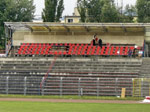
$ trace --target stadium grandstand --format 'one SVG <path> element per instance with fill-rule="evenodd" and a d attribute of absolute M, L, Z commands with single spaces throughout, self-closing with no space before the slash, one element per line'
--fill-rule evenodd
<path fill-rule="evenodd" d="M 149 51 L 150 37 L 150 24 L 145 24 L 139 23 L 135 24 L 129 23 L 124 24 L 120 23 L 80 23 L 76 24 L 50 23 L 17 23 L 5 22 L 6 47 L 5 56 L 0 58 L 0 94 L 25 94 L 48 95 L 76 95 L 83 96 L 81 95 L 100 96 L 120 96 L 122 91 L 122 87 L 126 89 L 126 96 L 134 96 L 142 97 L 150 95 L 150 69 L 149 71 L 150 63 L 150 55 Z M 95 45 L 91 44 L 93 37 L 97 33 L 98 38 L 102 39 L 103 43 L 102 47 Z M 129 51 L 131 51 L 131 55 L 129 55 Z"/>

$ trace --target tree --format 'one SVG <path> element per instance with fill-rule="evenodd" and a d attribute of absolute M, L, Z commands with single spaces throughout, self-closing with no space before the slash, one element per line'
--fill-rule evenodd
<path fill-rule="evenodd" d="M 126 5 L 125 10 L 123 13 L 124 18 L 123 21 L 124 22 L 133 22 L 134 18 L 136 15 L 136 8 L 132 5 Z"/>
<path fill-rule="evenodd" d="M 43 9 L 42 16 L 44 22 L 58 22 L 62 16 L 62 15 L 64 8 L 64 1 L 62 0 L 45 0 L 45 9 Z"/>
<path fill-rule="evenodd" d="M 62 17 L 62 14 L 64 10 L 64 4 L 63 6 L 64 1 L 62 0 L 60 0 L 58 5 L 57 9 L 56 22 L 59 22 L 61 17 Z"/>
<path fill-rule="evenodd" d="M 87 9 L 88 14 L 88 18 L 89 22 L 101 22 L 101 16 L 102 18 L 101 14 L 102 8 L 104 4 L 103 0 L 88 0 Z"/>
<path fill-rule="evenodd" d="M 4 22 L 28 22 L 32 21 L 32 20 L 34 17 L 35 6 L 33 4 L 33 0 L 0 0 L 0 41 L 2 41 L 1 38 L 4 37 Z"/>
<path fill-rule="evenodd" d="M 118 22 L 119 20 L 119 13 L 116 7 L 115 8 L 114 0 L 88 0 L 87 5 L 87 9 L 89 22 Z"/>
<path fill-rule="evenodd" d="M 9 13 L 8 8 L 9 6 L 10 8 L 10 3 L 9 5 L 10 1 L 8 0 L 1 0 L 0 3 L 0 47 L 3 46 L 4 46 L 4 42 L 3 41 L 5 40 L 1 39 L 4 37 L 4 21 L 5 21 L 9 20 L 7 18 Z"/>
<path fill-rule="evenodd" d="M 18 22 L 19 21 L 28 22 L 32 21 L 34 17 L 35 7 L 33 4 L 33 0 L 15 0 L 15 3 L 14 3 L 16 7 L 16 11 L 14 20 L 12 21 Z"/>
<path fill-rule="evenodd" d="M 101 17 L 102 15 L 101 20 L 103 22 L 118 22 L 119 20 L 119 13 L 116 8 L 113 2 L 114 1 L 106 0 L 105 0 L 104 4 L 102 8 Z"/>
<path fill-rule="evenodd" d="M 138 22 L 145 22 L 143 23 L 147 22 L 150 22 L 150 0 L 137 0 L 136 5 L 138 17 Z"/>
<path fill-rule="evenodd" d="M 87 17 L 86 19 L 87 11 L 87 0 L 78 0 L 77 3 L 77 8 L 79 13 L 81 17 L 81 22 L 86 22 Z"/>
<path fill-rule="evenodd" d="M 0 9 L 0 14 L 4 15 L 3 16 L 2 22 L 3 21 L 7 21 L 20 22 L 18 21 L 23 22 L 28 22 L 32 21 L 34 17 L 35 7 L 33 4 L 33 0 L 6 0 L 2 2 L 0 2 L 1 5 L 4 5 L 5 3 L 5 7 L 4 9 Z"/>

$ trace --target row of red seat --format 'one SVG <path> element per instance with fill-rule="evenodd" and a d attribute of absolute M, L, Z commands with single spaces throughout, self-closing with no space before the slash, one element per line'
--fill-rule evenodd
<path fill-rule="evenodd" d="M 21 46 L 71 46 L 78 45 L 76 46 L 83 45 L 81 46 L 85 45 L 89 45 L 91 44 L 79 43 L 22 43 Z"/>
<path fill-rule="evenodd" d="M 69 43 L 64 44 L 60 45 L 62 44 L 34 44 L 30 43 L 32 44 L 22 44 L 18 50 L 17 54 L 20 55 L 126 55 L 124 56 L 128 55 L 128 53 L 129 49 L 133 50 L 134 48 L 134 46 L 103 46 L 102 48 L 98 46 L 94 46 L 86 44 L 67 44 Z"/>

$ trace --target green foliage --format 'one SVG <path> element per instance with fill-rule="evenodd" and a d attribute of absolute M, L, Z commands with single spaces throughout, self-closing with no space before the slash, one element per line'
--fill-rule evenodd
<path fill-rule="evenodd" d="M 150 0 L 137 0 L 136 5 L 138 17 L 138 22 L 144 22 L 142 23 L 150 22 Z"/>
<path fill-rule="evenodd" d="M 59 22 L 61 17 L 62 17 L 62 14 L 64 9 L 63 0 L 60 0 L 58 4 L 57 9 L 56 22 Z"/>
<path fill-rule="evenodd" d="M 102 20 L 100 21 L 105 22 L 118 22 L 119 20 L 119 14 L 114 4 L 111 3 L 113 2 L 106 1 L 103 6 L 102 11 L 102 15 L 101 13 L 102 17 Z"/>
<path fill-rule="evenodd" d="M 132 6 L 127 5 L 124 12 L 122 14 L 121 8 L 116 7 L 114 1 L 115 0 L 78 0 L 77 3 L 78 10 L 81 17 L 81 21 L 84 22 L 114 22 L 133 22 L 134 17 L 136 14 L 136 9 L 135 7 L 131 5 Z"/>
<path fill-rule="evenodd" d="M 114 1 L 115 0 L 78 0 L 77 3 L 78 9 L 81 17 L 81 21 L 84 22 L 85 22 L 86 19 L 89 22 L 118 22 L 119 20 L 119 13 L 115 6 Z"/>
<path fill-rule="evenodd" d="M 33 4 L 33 0 L 18 0 L 20 1 L 16 0 L 14 4 L 16 7 L 15 14 L 15 18 L 13 15 L 13 18 L 10 20 L 12 20 L 15 22 L 28 22 L 32 21 L 33 17 L 34 19 L 35 6 Z M 14 20 L 13 19 L 14 17 Z"/>
<path fill-rule="evenodd" d="M 28 22 L 32 21 L 33 17 L 34 19 L 35 6 L 33 4 L 33 0 L 0 0 L 0 42 L 1 42 L 2 42 L 1 38 L 4 37 L 4 22 Z M 0 43 L 1 45 L 2 43 Z"/>
<path fill-rule="evenodd" d="M 4 25 L 3 24 L 4 21 L 9 22 L 28 22 L 32 21 L 33 17 L 34 19 L 35 6 L 33 4 L 33 0 L 5 0 L 5 1 L 3 0 L 1 1 L 0 2 L 0 25 Z"/>
<path fill-rule="evenodd" d="M 42 16 L 44 22 L 58 22 L 59 20 L 62 16 L 62 15 L 64 8 L 64 1 L 62 0 L 45 0 L 45 9 L 43 9 Z"/>
<path fill-rule="evenodd" d="M 77 3 L 77 8 L 79 13 L 81 17 L 81 22 L 86 22 L 87 10 L 87 0 L 78 0 Z"/>
<path fill-rule="evenodd" d="M 137 16 L 136 11 L 136 7 L 132 5 L 126 5 L 125 9 L 122 13 L 121 8 L 118 9 L 120 13 L 119 20 L 119 22 L 128 23 L 133 23 L 134 22 L 134 18 Z"/>
<path fill-rule="evenodd" d="M 125 10 L 126 11 L 122 14 L 124 14 L 124 18 L 126 18 L 122 21 L 125 22 L 129 22 L 127 23 L 133 22 L 133 20 L 136 15 L 136 10 L 135 6 L 131 5 L 130 7 L 130 5 L 126 5 Z"/>
<path fill-rule="evenodd" d="M 89 22 L 101 22 L 101 19 L 102 15 L 101 17 L 102 9 L 104 4 L 103 0 L 88 0 L 87 8 L 88 12 L 88 16 Z"/>
<path fill-rule="evenodd" d="M 43 9 L 42 16 L 44 22 L 54 22 L 55 20 L 55 15 L 56 11 L 57 1 L 55 0 L 45 0 L 45 9 Z"/>

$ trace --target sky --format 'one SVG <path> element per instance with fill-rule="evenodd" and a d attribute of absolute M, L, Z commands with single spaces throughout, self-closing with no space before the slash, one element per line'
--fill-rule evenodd
<path fill-rule="evenodd" d="M 72 14 L 74 11 L 74 7 L 76 7 L 77 0 L 64 0 L 64 3 L 65 9 L 63 13 L 63 16 L 68 15 L 72 15 Z M 34 3 L 36 7 L 36 10 L 35 15 L 41 15 L 42 10 L 44 7 L 44 1 L 46 0 L 34 0 Z M 118 1 L 118 5 L 121 6 L 121 1 L 123 1 L 123 3 L 124 5 L 129 4 L 133 4 L 133 6 L 136 2 L 136 0 L 119 0 L 115 0 L 116 4 L 117 2 Z"/>

